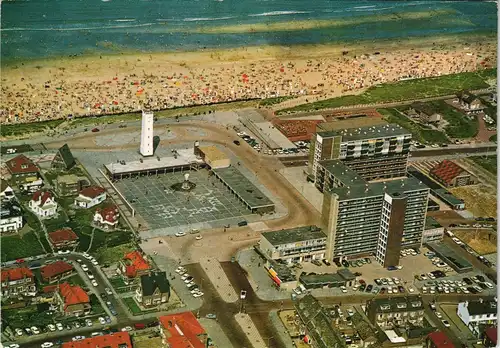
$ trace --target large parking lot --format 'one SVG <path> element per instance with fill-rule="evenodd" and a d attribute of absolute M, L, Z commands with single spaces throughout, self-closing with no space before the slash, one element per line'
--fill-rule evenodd
<path fill-rule="evenodd" d="M 250 215 L 250 211 L 226 188 L 214 177 L 209 177 L 208 171 L 203 170 L 190 171 L 189 181 L 195 183 L 196 187 L 188 193 L 172 190 L 171 185 L 184 182 L 184 173 L 169 173 L 156 176 L 145 176 L 137 178 L 120 180 L 115 185 L 136 210 L 139 215 L 144 219 L 151 229 L 188 225 L 204 222 L 222 220 Z"/>

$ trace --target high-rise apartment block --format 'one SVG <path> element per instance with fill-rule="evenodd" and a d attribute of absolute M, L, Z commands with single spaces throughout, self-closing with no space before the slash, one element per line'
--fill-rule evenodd
<path fill-rule="evenodd" d="M 316 135 L 311 139 L 310 168 L 310 179 L 316 180 L 318 165 L 323 160 L 340 160 L 347 166 L 357 172 L 359 176 L 366 180 L 402 177 L 406 176 L 406 170 L 410 145 L 412 137 L 410 132 L 396 124 L 380 124 L 355 128 L 328 130 L 328 126 L 337 122 L 318 124 Z"/>
<path fill-rule="evenodd" d="M 140 152 L 142 156 L 152 156 L 154 153 L 153 142 L 154 132 L 153 127 L 154 119 L 153 112 L 142 110 L 142 122 L 141 135 Z"/>

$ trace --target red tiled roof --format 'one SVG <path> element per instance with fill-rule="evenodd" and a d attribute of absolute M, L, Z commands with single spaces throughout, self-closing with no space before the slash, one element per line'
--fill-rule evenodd
<path fill-rule="evenodd" d="M 36 192 L 35 192 L 32 199 L 34 201 L 38 201 L 40 198 L 40 206 L 43 206 L 49 198 L 52 198 L 52 195 L 50 191 L 44 191 L 40 190 Z"/>
<path fill-rule="evenodd" d="M 39 172 L 39 168 L 28 158 L 25 155 L 21 154 L 6 162 L 8 170 L 13 174 L 17 174 L 35 172 Z"/>
<path fill-rule="evenodd" d="M 42 292 L 45 293 L 50 293 L 56 291 L 58 287 L 58 285 L 51 285 L 43 287 Z"/>
<path fill-rule="evenodd" d="M 443 181 L 448 184 L 452 182 L 455 177 L 456 177 L 465 170 L 455 163 L 449 160 L 444 160 L 430 170 L 430 174 Z"/>
<path fill-rule="evenodd" d="M 73 270 L 73 266 L 70 264 L 63 261 L 57 261 L 53 263 L 42 267 L 41 267 L 40 271 L 43 279 L 47 279 L 72 270 Z"/>
<path fill-rule="evenodd" d="M 91 186 L 81 190 L 79 194 L 81 195 L 92 199 L 97 197 L 104 193 L 105 193 L 105 189 L 101 187 L 97 186 Z"/>
<path fill-rule="evenodd" d="M 205 333 L 204 329 L 200 324 L 192 312 L 185 312 L 166 316 L 161 316 L 159 319 L 165 333 L 166 340 L 171 348 L 204 348 L 205 346 L 197 336 Z M 171 323 L 171 328 L 169 323 L 169 322 Z"/>
<path fill-rule="evenodd" d="M 75 233 L 71 228 L 65 228 L 63 229 L 57 230 L 48 234 L 49 235 L 49 239 L 52 244 L 56 244 L 65 241 L 74 241 L 79 239 L 77 235 Z"/>
<path fill-rule="evenodd" d="M 30 278 L 34 277 L 33 273 L 29 268 L 25 267 L 16 267 L 18 268 L 4 269 L 1 272 L 1 282 L 10 281 L 14 281 L 19 280 L 25 278 Z"/>
<path fill-rule="evenodd" d="M 137 271 L 143 271 L 148 270 L 151 268 L 147 261 L 144 258 L 140 252 L 136 250 L 125 255 L 123 259 L 130 262 L 126 262 L 126 275 L 129 277 L 134 277 L 137 275 Z"/>
<path fill-rule="evenodd" d="M 101 209 L 101 208 L 96 209 L 96 213 L 100 214 L 103 219 L 103 220 L 107 221 L 111 223 L 115 223 L 118 219 L 119 215 L 118 208 L 114 205 L 113 205 L 106 207 Z"/>
<path fill-rule="evenodd" d="M 453 343 L 451 341 L 446 334 L 440 331 L 436 331 L 429 334 L 428 337 L 434 344 L 436 348 L 453 348 L 455 347 Z"/>
<path fill-rule="evenodd" d="M 88 294 L 79 286 L 72 286 L 68 283 L 64 283 L 59 285 L 59 289 L 60 293 L 64 300 L 65 308 L 70 305 L 73 305 L 83 303 L 91 303 Z"/>
<path fill-rule="evenodd" d="M 495 326 L 493 327 L 488 327 L 485 331 L 485 335 L 493 344 L 497 345 L 497 338 L 498 334 L 497 327 Z"/>
<path fill-rule="evenodd" d="M 126 344 L 126 348 L 132 348 L 132 345 L 129 333 L 127 332 L 117 332 L 117 333 L 89 338 L 79 341 L 71 342 L 67 342 L 63 343 L 62 348 L 119 348 L 120 345 Z"/>

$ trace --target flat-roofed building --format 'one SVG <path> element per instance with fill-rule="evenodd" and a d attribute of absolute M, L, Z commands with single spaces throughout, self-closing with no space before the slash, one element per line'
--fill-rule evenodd
<path fill-rule="evenodd" d="M 404 297 L 380 298 L 371 300 L 367 302 L 366 309 L 366 313 L 368 318 L 372 324 L 378 326 L 384 330 L 396 327 L 396 326 L 403 327 L 408 325 L 417 326 L 423 326 L 424 310 L 424 305 L 421 297 L 416 295 Z"/>
<path fill-rule="evenodd" d="M 318 171 L 324 173 L 324 180 L 316 181 L 316 187 L 324 193 L 322 212 L 323 223 L 326 227 L 327 245 L 325 258 L 329 260 L 346 257 L 353 258 L 362 256 L 375 255 L 377 261 L 385 267 L 398 265 L 401 248 L 421 247 L 422 235 L 424 229 L 429 189 L 415 178 L 407 178 L 381 182 L 368 183 L 355 172 L 340 161 L 325 161 L 320 163 Z"/>
<path fill-rule="evenodd" d="M 481 298 L 478 300 L 473 300 L 460 302 L 457 307 L 457 315 L 469 329 L 475 337 L 479 337 L 483 332 L 485 327 L 490 326 L 497 325 L 497 302 L 496 298 L 491 297 L 487 298 Z"/>
<path fill-rule="evenodd" d="M 342 129 L 330 131 L 323 131 L 319 129 L 311 141 L 310 168 L 310 179 L 316 180 L 318 167 L 321 161 L 328 160 L 339 160 L 343 162 L 350 168 L 356 171 L 360 177 L 366 180 L 400 177 L 405 176 L 410 144 L 412 137 L 410 132 L 395 123 L 374 126 Z M 324 123 L 319 127 L 325 127 Z"/>
<path fill-rule="evenodd" d="M 431 242 L 437 242 L 442 240 L 444 235 L 444 227 L 434 218 L 430 216 L 427 216 L 425 222 L 425 227 L 424 229 L 422 242 L 424 243 Z"/>
<path fill-rule="evenodd" d="M 198 146 L 197 147 L 195 143 L 195 155 L 200 156 L 207 165 L 212 169 L 229 167 L 231 164 L 230 158 L 221 150 L 215 146 Z"/>
<path fill-rule="evenodd" d="M 304 226 L 296 228 L 262 233 L 259 245 L 260 251 L 273 260 L 282 260 L 288 263 L 297 262 L 308 261 L 312 259 L 323 259 L 326 247 L 326 236 L 322 230 L 316 226 Z"/>

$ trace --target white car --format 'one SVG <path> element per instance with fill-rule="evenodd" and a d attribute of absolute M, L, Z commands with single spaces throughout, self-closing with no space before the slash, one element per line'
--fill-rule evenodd
<path fill-rule="evenodd" d="M 93 325 L 92 321 L 90 319 L 86 319 L 85 321 L 87 326 L 90 327 Z"/>
<path fill-rule="evenodd" d="M 199 235 L 195 237 L 196 240 L 200 240 L 204 237 L 201 235 Z"/>
<path fill-rule="evenodd" d="M 22 336 L 23 334 L 23 333 L 22 329 L 18 328 L 16 328 L 15 331 L 17 336 Z"/>
<path fill-rule="evenodd" d="M 439 312 L 435 312 L 436 317 L 440 319 L 444 318 L 443 317 L 441 313 Z"/>
<path fill-rule="evenodd" d="M 125 327 L 120 330 L 123 332 L 128 332 L 133 330 L 133 328 L 129 326 Z"/>
<path fill-rule="evenodd" d="M 18 344 L 14 344 L 16 343 L 12 344 L 8 346 L 5 347 L 7 348 L 20 348 L 20 345 Z"/>
<path fill-rule="evenodd" d="M 56 327 L 52 324 L 48 324 L 47 326 L 49 330 L 50 331 L 52 332 L 56 331 Z"/>
<path fill-rule="evenodd" d="M 443 325 L 447 328 L 449 328 L 451 326 L 449 322 L 446 320 L 442 320 Z"/>
<path fill-rule="evenodd" d="M 191 276 L 190 276 L 183 281 L 187 284 L 194 282 L 194 278 Z"/>
<path fill-rule="evenodd" d="M 341 286 L 341 289 L 342 293 L 347 293 L 347 290 L 345 286 Z"/>
<path fill-rule="evenodd" d="M 59 331 L 63 331 L 64 329 L 63 325 L 60 323 L 56 323 L 56 326 Z"/>
<path fill-rule="evenodd" d="M 183 281 L 189 277 L 191 276 L 187 273 L 186 273 L 182 275 L 181 280 L 183 280 Z"/>
<path fill-rule="evenodd" d="M 414 288 L 410 286 L 409 288 L 408 286 L 408 292 L 410 293 L 414 293 L 415 291 L 415 289 Z"/>
<path fill-rule="evenodd" d="M 97 287 L 98 286 L 98 282 L 94 279 L 95 280 L 91 280 L 93 281 L 91 282 L 94 287 Z"/>
<path fill-rule="evenodd" d="M 83 255 L 86 259 L 87 259 L 89 260 L 93 257 L 91 256 L 86 252 L 84 252 Z M 76 336 L 79 337 L 81 336 Z"/>
<path fill-rule="evenodd" d="M 175 233 L 175 236 L 178 237 L 186 236 L 186 232 L 178 231 L 180 232 Z"/>
<path fill-rule="evenodd" d="M 76 336 L 72 338 L 72 341 L 78 341 L 83 340 L 87 337 L 83 336 Z"/>
<path fill-rule="evenodd" d="M 348 316 L 353 316 L 355 313 L 353 309 L 352 308 L 348 308 L 347 310 Z"/>
<path fill-rule="evenodd" d="M 105 291 L 107 295 L 113 295 L 113 293 L 110 288 L 105 288 Z"/>
<path fill-rule="evenodd" d="M 99 264 L 95 258 L 91 260 L 91 263 L 96 266 L 100 265 Z"/>
<path fill-rule="evenodd" d="M 185 283 L 188 288 L 192 286 L 193 285 L 195 285 L 194 281 L 190 281 L 186 283 Z"/>
<path fill-rule="evenodd" d="M 184 274 L 186 271 L 187 270 L 183 267 L 181 266 L 179 267 L 174 271 L 179 274 Z"/>
<path fill-rule="evenodd" d="M 31 332 L 32 330 L 33 334 L 37 335 L 41 333 L 40 332 L 39 330 L 36 326 L 32 326 L 34 327 L 31 327 Z"/>
<path fill-rule="evenodd" d="M 83 261 L 81 259 L 77 259 L 76 261 L 81 264 L 82 264 Z"/>
<path fill-rule="evenodd" d="M 241 290 L 240 293 L 240 299 L 245 299 L 246 297 L 247 292 L 245 290 Z"/>
<path fill-rule="evenodd" d="M 82 267 L 81 265 L 83 271 L 87 272 L 88 270 L 89 272 L 89 269 L 87 265 L 83 264 L 82 263 Z"/>
<path fill-rule="evenodd" d="M 40 346 L 43 348 L 49 348 L 54 346 L 55 345 L 51 342 L 45 342 Z"/>
<path fill-rule="evenodd" d="M 484 282 L 484 284 L 487 288 L 492 289 L 494 286 L 489 282 Z"/>
<path fill-rule="evenodd" d="M 94 277 L 92 273 L 88 272 L 87 274 L 88 278 L 92 280 L 93 278 L 94 280 Z"/>
<path fill-rule="evenodd" d="M 105 325 L 106 324 L 106 320 L 102 317 L 99 317 L 98 319 L 100 323 L 100 324 Z"/>
<path fill-rule="evenodd" d="M 194 293 L 193 296 L 193 297 L 198 298 L 203 296 L 205 294 L 202 292 L 196 292 L 198 293 Z"/>

